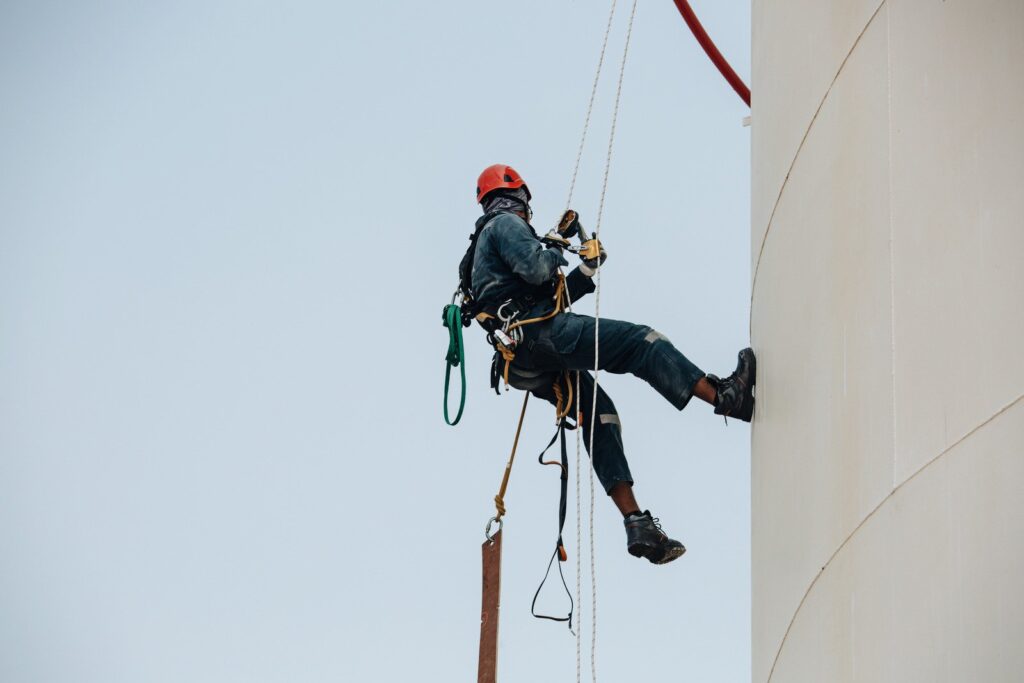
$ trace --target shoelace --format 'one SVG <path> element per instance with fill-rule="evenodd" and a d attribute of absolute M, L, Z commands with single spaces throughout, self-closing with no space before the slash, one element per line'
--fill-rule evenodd
<path fill-rule="evenodd" d="M 746 393 L 747 389 L 747 385 L 738 374 L 738 371 L 734 371 L 729 377 L 722 381 L 724 385 L 726 382 L 733 381 L 741 387 L 741 402 L 742 400 L 742 395 Z M 732 409 L 727 413 L 723 413 L 723 419 L 725 424 L 728 425 L 728 417 L 732 414 L 733 410 Z M 737 406 L 733 406 L 734 410 Z"/>
<path fill-rule="evenodd" d="M 628 522 L 632 525 L 641 522 L 646 518 L 648 520 L 654 525 L 656 529 L 664 533 L 662 528 L 660 524 L 660 518 L 655 518 L 650 515 L 649 511 L 647 511 L 634 518 L 632 522 Z"/>
<path fill-rule="evenodd" d="M 648 511 L 644 514 L 650 521 L 660 534 L 661 538 L 659 542 L 664 542 L 668 540 L 668 536 L 667 535 L 662 528 L 660 522 L 660 518 L 654 518 Z"/>

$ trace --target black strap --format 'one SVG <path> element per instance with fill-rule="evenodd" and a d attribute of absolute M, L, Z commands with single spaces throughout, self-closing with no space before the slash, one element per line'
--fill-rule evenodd
<path fill-rule="evenodd" d="M 562 569 L 562 563 L 566 558 L 562 535 L 567 511 L 568 459 L 566 437 L 566 429 L 575 428 L 568 425 L 566 420 L 562 419 L 559 423 L 555 434 L 538 457 L 538 462 L 543 465 L 561 465 L 558 533 L 556 545 L 548 564 L 542 581 L 535 593 L 531 606 L 531 613 L 534 617 L 559 622 L 566 622 L 571 632 L 574 610 L 574 602 Z M 567 617 L 558 617 L 536 613 L 535 606 L 542 589 L 547 580 L 556 557 L 559 561 L 558 566 L 559 575 L 569 601 L 569 610 Z M 560 439 L 561 462 L 551 461 L 545 461 L 544 456 L 557 439 Z"/>

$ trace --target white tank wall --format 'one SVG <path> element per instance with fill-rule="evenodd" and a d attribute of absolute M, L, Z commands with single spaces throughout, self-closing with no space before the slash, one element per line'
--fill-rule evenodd
<path fill-rule="evenodd" d="M 753 0 L 753 33 L 752 342 L 759 355 L 758 408 L 753 431 L 753 681 L 1024 681 L 1024 349 L 1024 0 Z"/>

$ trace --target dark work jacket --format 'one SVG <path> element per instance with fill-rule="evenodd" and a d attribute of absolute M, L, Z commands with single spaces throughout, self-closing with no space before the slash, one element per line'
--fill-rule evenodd
<path fill-rule="evenodd" d="M 568 266 L 567 262 L 559 250 L 546 248 L 530 225 L 515 213 L 500 212 L 482 216 L 477 222 L 477 228 L 483 226 L 476 242 L 471 282 L 475 299 L 485 311 L 492 312 L 511 298 L 517 301 L 532 300 L 532 305 L 521 313 L 520 318 L 534 317 L 553 310 L 552 284 L 560 266 Z M 575 301 L 595 289 L 592 280 L 576 268 L 565 278 L 570 301 Z"/>

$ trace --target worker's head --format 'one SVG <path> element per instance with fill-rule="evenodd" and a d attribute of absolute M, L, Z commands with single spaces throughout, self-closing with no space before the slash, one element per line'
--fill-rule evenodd
<path fill-rule="evenodd" d="M 480 174 L 477 184 L 477 200 L 482 206 L 485 212 L 505 209 L 522 214 L 528 222 L 533 215 L 529 203 L 532 198 L 529 189 L 520 175 L 512 167 L 502 164 L 495 164 L 487 168 Z"/>

